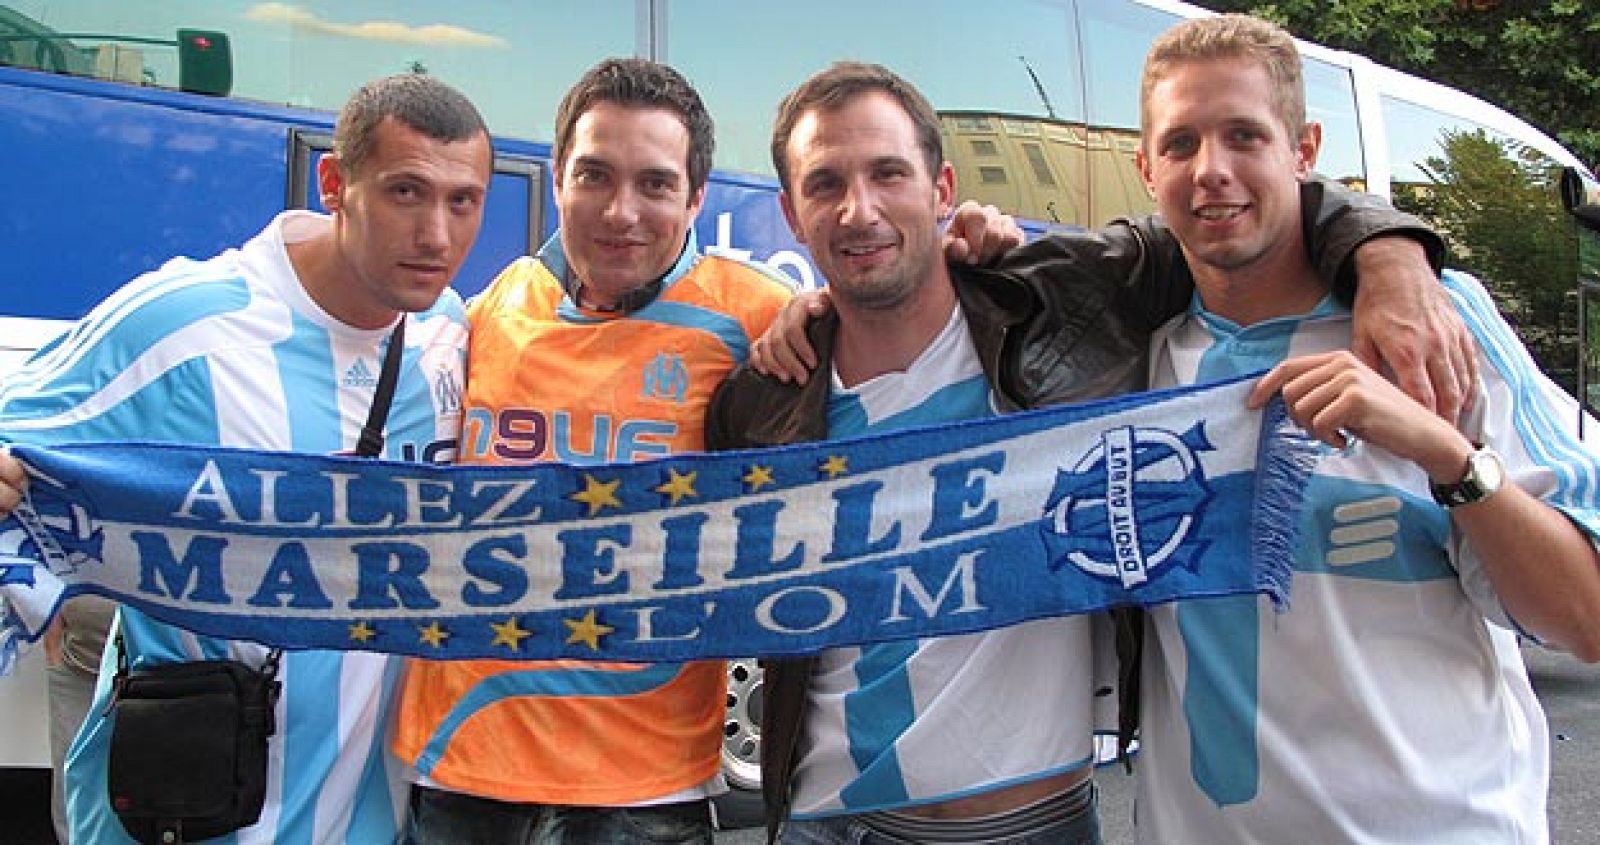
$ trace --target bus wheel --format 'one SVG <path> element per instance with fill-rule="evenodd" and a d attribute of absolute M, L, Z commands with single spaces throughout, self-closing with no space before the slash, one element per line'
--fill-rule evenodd
<path fill-rule="evenodd" d="M 714 800 L 718 827 L 728 829 L 761 826 L 764 822 L 761 783 L 760 757 L 763 690 L 762 670 L 753 659 L 729 661 L 722 766 L 730 791 Z"/>

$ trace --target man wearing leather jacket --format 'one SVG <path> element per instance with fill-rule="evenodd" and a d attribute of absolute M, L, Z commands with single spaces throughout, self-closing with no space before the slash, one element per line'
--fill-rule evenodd
<path fill-rule="evenodd" d="M 821 376 L 798 385 L 742 366 L 720 388 L 707 415 L 707 446 L 727 449 L 846 437 L 920 423 L 945 422 L 1108 396 L 1144 387 L 1149 333 L 1189 304 L 1193 290 L 1171 235 L 1153 218 L 1115 224 L 1098 232 L 1050 236 L 1013 251 L 991 269 L 947 264 L 939 250 L 939 222 L 955 201 L 954 171 L 942 155 L 936 117 L 925 99 L 906 81 L 880 66 L 840 62 L 804 82 L 780 107 L 771 144 L 786 218 L 830 284 L 833 311 L 812 321 L 806 332 Z M 768 662 L 763 720 L 763 776 L 769 836 L 789 842 L 1099 842 L 1091 779 L 1094 696 L 1091 619 L 1068 616 L 975 634 L 827 651 L 813 657 Z M 1417 265 L 1426 261 L 1408 238 L 1420 239 L 1439 256 L 1439 242 L 1412 217 L 1315 181 L 1304 189 L 1313 262 L 1348 297 L 1355 286 L 1343 271 L 1360 245 L 1379 234 L 1399 234 L 1402 248 Z M 1432 272 L 1414 269 L 1399 287 L 1431 285 Z"/>

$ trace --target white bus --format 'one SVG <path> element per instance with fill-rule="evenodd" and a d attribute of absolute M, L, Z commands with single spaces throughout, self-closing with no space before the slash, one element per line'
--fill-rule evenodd
<path fill-rule="evenodd" d="M 277 3 L 258 0 L 6 0 L 0 14 L 0 151 L 6 174 L 0 193 L 0 290 L 0 378 L 9 366 L 126 279 L 177 254 L 204 256 L 241 241 L 282 207 L 316 204 L 312 163 L 328 147 L 333 111 L 355 87 L 374 75 L 423 69 L 462 89 L 480 106 L 496 136 L 497 172 L 482 237 L 456 285 L 471 296 L 510 258 L 535 249 L 557 224 L 546 180 L 554 108 L 567 86 L 600 57 L 635 54 L 672 63 L 697 84 L 717 122 L 717 166 L 698 227 L 704 248 L 765 260 L 807 287 L 818 284 L 816 272 L 781 220 L 768 150 L 770 120 L 782 95 L 829 61 L 847 58 L 881 62 L 916 82 L 940 111 L 961 194 L 1018 215 L 1030 230 L 1085 226 L 1153 208 L 1134 166 L 1141 59 L 1155 37 L 1179 19 L 1208 13 L 1170 0 L 1020 0 L 983 4 L 950 0 L 809 0 L 803 3 L 754 3 L 731 0 L 597 0 Z M 1593 269 L 1597 238 L 1559 215 L 1552 168 L 1569 167 L 1586 186 L 1595 178 L 1570 152 L 1511 114 L 1461 92 L 1385 68 L 1357 55 L 1304 44 L 1310 117 L 1324 124 L 1323 173 L 1434 216 L 1452 240 L 1454 264 L 1479 271 L 1493 287 L 1501 265 L 1479 266 L 1506 248 L 1472 240 L 1478 230 L 1441 200 L 1480 185 L 1479 170 L 1502 174 L 1493 192 L 1519 203 L 1500 225 L 1546 236 L 1527 240 L 1518 273 L 1535 266 L 1558 299 L 1576 292 L 1580 251 Z M 730 666 L 725 769 L 740 792 L 724 804 L 724 818 L 755 819 L 761 676 L 751 663 Z M 45 767 L 43 692 L 36 664 L 0 683 L 0 767 Z M 1581 323 L 1572 321 L 1529 342 L 1552 352 L 1552 374 L 1573 384 Z M 1502 307 L 1530 308 L 1538 298 L 1521 287 L 1503 292 Z"/>

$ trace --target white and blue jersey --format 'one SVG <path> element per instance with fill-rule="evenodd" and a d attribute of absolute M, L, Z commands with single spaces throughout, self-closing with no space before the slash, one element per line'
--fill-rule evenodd
<path fill-rule="evenodd" d="M 1087 616 L 1032 621 L 1013 627 L 967 635 L 828 650 L 821 654 L 812 680 L 800 755 L 794 777 L 793 816 L 798 820 L 935 803 L 988 791 L 1087 766 L 1092 753 L 1090 636 Z M 828 420 L 830 438 L 995 415 L 994 402 L 959 306 L 944 330 L 905 371 L 882 375 L 847 390 L 835 375 Z"/>
<path fill-rule="evenodd" d="M 329 217 L 288 211 L 241 248 L 202 262 L 179 258 L 121 288 L 66 334 L 41 350 L 0 387 L 0 439 L 33 443 L 145 440 L 327 453 L 353 450 L 370 407 L 390 329 L 358 330 L 333 319 L 309 298 L 289 263 L 285 245 L 327 230 Z M 367 653 L 298 651 L 285 654 L 278 676 L 283 685 L 269 751 L 268 792 L 259 823 L 216 841 L 248 843 L 369 843 L 393 841 L 404 802 L 403 781 L 384 748 L 390 693 L 399 673 L 399 658 Z M 447 461 L 454 455 L 464 375 L 466 328 L 460 299 L 449 290 L 430 311 L 407 316 L 405 350 L 387 429 L 387 457 Z M 73 842 L 131 843 L 108 803 L 105 779 L 111 723 L 103 718 L 116 662 L 109 643 L 91 715 L 68 752 L 68 808 Z M 259 645 L 196 636 L 124 607 L 119 616 L 122 634 L 133 666 L 229 656 L 259 666 L 268 651 Z"/>
<path fill-rule="evenodd" d="M 1369 443 L 1324 458 L 1308 483 L 1289 611 L 1278 615 L 1257 597 L 1199 600 L 1153 609 L 1143 665 L 1143 758 L 1138 781 L 1137 831 L 1144 842 L 1542 843 L 1548 840 L 1545 805 L 1549 762 L 1546 720 L 1529 684 L 1514 632 L 1478 560 L 1432 497 L 1424 471 Z M 1480 390 L 1462 432 L 1502 454 L 1511 481 L 1566 513 L 1592 536 L 1596 533 L 1600 462 L 1575 436 L 1575 402 L 1540 373 L 1475 279 L 1447 271 L 1444 281 L 1479 345 Z M 1206 382 L 1268 368 L 1287 358 L 1350 347 L 1349 311 L 1324 300 L 1311 314 L 1240 327 L 1196 307 L 1159 331 L 1152 345 L 1152 384 L 1159 387 Z"/>

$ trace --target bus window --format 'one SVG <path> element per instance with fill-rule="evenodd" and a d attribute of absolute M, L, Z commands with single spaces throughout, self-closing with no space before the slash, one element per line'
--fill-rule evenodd
<path fill-rule="evenodd" d="M 1362 138 L 1357 114 L 1352 76 L 1349 70 L 1311 57 L 1303 57 L 1307 120 L 1322 124 L 1322 144 L 1316 168 L 1318 173 L 1358 189 L 1366 188 L 1366 170 L 1361 150 Z"/>
<path fill-rule="evenodd" d="M 704 1 L 670 5 L 664 58 L 682 70 L 699 88 L 718 124 L 718 165 L 737 170 L 775 176 L 770 160 L 770 129 L 779 100 L 808 76 L 832 62 L 847 59 L 881 63 L 915 83 L 942 115 L 946 155 L 955 166 L 959 196 L 993 204 L 1023 218 L 1082 223 L 1086 218 L 1082 84 L 1072 46 L 1078 42 L 1069 0 L 1032 0 L 979 10 L 966 2 L 910 0 L 863 3 L 858 0 L 821 0 L 804 4 L 718 4 L 713 15 Z M 765 35 L 783 35 L 783 49 L 775 50 Z M 729 68 L 760 68 L 760 73 L 729 73 Z"/>
<path fill-rule="evenodd" d="M 782 97 L 815 71 L 838 59 L 881 63 L 915 83 L 937 109 L 1081 121 L 1082 108 L 1076 61 L 1061 46 L 1076 42 L 1069 0 L 1030 0 L 984 10 L 956 0 L 873 0 L 814 0 L 808 3 L 675 3 L 669 6 L 665 60 L 682 70 L 699 89 L 718 125 L 718 163 L 721 167 L 772 175 L 769 148 L 772 119 Z M 760 69 L 751 73 L 729 72 L 730 68 Z M 959 181 L 977 183 L 976 173 Z"/>
<path fill-rule="evenodd" d="M 1088 102 L 1087 115 L 1090 122 L 1098 127 L 1136 132 L 1140 129 L 1139 94 L 1143 58 L 1157 37 L 1183 19 L 1176 15 L 1131 3 L 1083 2 L 1080 7 L 1084 72 Z"/>
<path fill-rule="evenodd" d="M 41 0 L 12 0 L 0 9 L 0 37 L 11 24 L 7 10 L 36 27 L 74 37 L 60 40 L 64 55 L 83 55 L 87 64 L 43 68 L 170 88 L 180 87 L 180 69 L 175 37 L 179 29 L 198 29 L 226 34 L 233 59 L 232 95 L 243 99 L 335 111 L 357 86 L 376 76 L 418 69 L 441 77 L 471 97 L 496 135 L 548 142 L 553 134 L 551 124 L 560 96 L 589 66 L 603 57 L 636 54 L 635 4 L 558 0 L 536 3 L 506 3 L 495 0 L 461 0 L 445 5 L 426 3 L 385 4 L 381 10 L 335 3 L 320 7 L 243 0 L 172 2 L 168 0 L 84 0 L 70 4 Z M 173 42 L 174 47 L 140 46 L 139 40 Z M 115 69 L 114 73 L 96 71 L 95 61 Z M 116 50 L 114 61 L 101 57 Z"/>
<path fill-rule="evenodd" d="M 1156 38 L 1181 20 L 1177 15 L 1129 3 L 1107 3 L 1085 2 L 1080 4 L 1081 32 L 1091 154 L 1088 178 L 1090 205 L 1081 225 L 1098 226 L 1117 216 L 1151 213 L 1155 206 L 1138 171 L 1135 158 L 1140 140 L 1139 92 L 1143 58 Z"/>
<path fill-rule="evenodd" d="M 1530 145 L 1460 117 L 1386 95 L 1381 99 L 1392 170 L 1392 195 L 1396 206 L 1424 217 L 1445 236 L 1450 249 L 1448 264 L 1474 273 L 1489 288 L 1499 308 L 1547 375 L 1576 396 L 1577 386 L 1575 280 L 1578 272 L 1576 234 L 1560 202 L 1559 183 L 1562 169 L 1556 161 Z"/>

